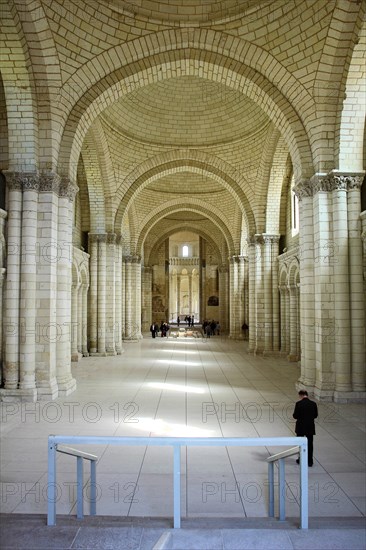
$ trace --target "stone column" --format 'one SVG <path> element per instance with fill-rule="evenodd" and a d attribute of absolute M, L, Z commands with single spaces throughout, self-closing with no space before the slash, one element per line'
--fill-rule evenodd
<path fill-rule="evenodd" d="M 271 235 L 263 234 L 264 243 L 263 258 L 264 300 L 264 352 L 271 352 L 273 345 L 272 327 L 273 325 L 273 309 L 272 286 L 272 239 Z"/>
<path fill-rule="evenodd" d="M 189 315 L 192 315 L 192 273 L 188 273 L 188 286 L 189 304 Z"/>
<path fill-rule="evenodd" d="M 280 346 L 279 323 L 279 300 L 278 279 L 279 263 L 278 259 L 279 253 L 279 235 L 271 235 L 271 254 L 272 276 L 272 324 L 273 346 L 272 348 L 274 352 L 279 352 Z"/>
<path fill-rule="evenodd" d="M 288 356 L 290 352 L 291 330 L 291 318 L 290 297 L 290 287 L 286 287 L 285 292 L 285 301 L 286 319 L 285 340 L 285 352 L 287 356 Z"/>
<path fill-rule="evenodd" d="M 361 209 L 361 202 L 360 191 L 363 179 L 363 175 L 353 174 L 346 177 L 348 192 L 347 208 L 348 212 L 348 232 L 349 254 L 350 299 L 350 318 L 351 340 L 351 357 L 352 371 L 351 375 L 352 387 L 353 392 L 365 392 L 366 363 L 365 348 L 365 292 L 364 285 L 366 280 L 363 275 L 362 243 L 361 236 L 363 234 L 360 215 Z"/>
<path fill-rule="evenodd" d="M 38 204 L 39 177 L 34 174 L 27 176 L 23 175 L 23 197 L 22 220 L 22 237 L 21 242 L 22 250 L 20 274 L 20 349 L 19 372 L 19 389 L 34 390 L 36 387 L 35 375 L 36 367 L 36 331 L 38 327 L 36 325 L 36 295 L 37 259 L 37 255 L 42 253 L 37 242 L 37 222 Z"/>
<path fill-rule="evenodd" d="M 264 295 L 263 272 L 263 265 L 264 261 L 263 252 L 263 236 L 258 233 L 255 237 L 255 311 L 255 326 L 256 336 L 255 353 L 262 354 L 265 346 L 264 329 L 265 322 L 264 313 Z"/>
<path fill-rule="evenodd" d="M 126 336 L 126 306 L 127 308 L 126 301 L 126 296 L 127 292 L 126 287 L 126 266 L 125 259 L 123 256 L 123 252 L 122 254 L 122 314 L 121 312 L 122 320 L 122 343 Z"/>
<path fill-rule="evenodd" d="M 71 358 L 72 362 L 79 362 L 78 343 L 78 285 L 76 282 L 72 285 L 72 289 L 71 318 L 71 328 L 72 326 L 71 335 Z"/>
<path fill-rule="evenodd" d="M 115 309 L 116 305 L 115 300 L 115 254 L 116 234 L 112 233 L 107 233 L 106 252 L 106 283 L 105 306 L 105 316 L 106 338 L 106 353 L 109 355 L 116 355 L 115 338 Z"/>
<path fill-rule="evenodd" d="M 122 252 L 121 235 L 117 235 L 116 238 L 115 252 L 116 256 L 115 269 L 115 336 L 116 352 L 118 355 L 122 354 L 123 349 L 122 346 Z"/>
<path fill-rule="evenodd" d="M 297 321 L 298 316 L 297 307 L 297 288 L 293 285 L 289 285 L 289 313 L 290 317 L 289 330 L 290 334 L 289 343 L 289 349 L 288 360 L 292 362 L 298 361 L 297 352 L 297 336 L 298 332 Z"/>
<path fill-rule="evenodd" d="M 0 364 L 1 378 L 0 382 L 2 386 L 4 381 L 3 362 L 3 317 L 4 316 L 0 315 Z M 3 291 L 4 281 L 6 270 L 5 268 L 1 268 L 0 271 L 0 311 L 3 311 Z"/>
<path fill-rule="evenodd" d="M 181 275 L 177 275 L 177 308 L 178 316 L 180 316 L 180 310 L 181 304 L 180 295 L 181 277 Z"/>
<path fill-rule="evenodd" d="M 106 248 L 107 234 L 98 234 L 98 294 L 97 298 L 98 314 L 98 354 L 106 355 Z"/>
<path fill-rule="evenodd" d="M 148 332 L 153 321 L 152 316 L 152 269 L 148 266 L 144 266 L 143 275 L 143 291 L 145 307 L 145 314 L 144 323 L 142 329 L 144 332 Z"/>
<path fill-rule="evenodd" d="M 82 355 L 82 343 L 83 321 L 83 289 L 82 285 L 79 285 L 78 292 L 78 298 L 77 296 L 78 304 L 78 309 L 77 313 L 78 323 L 78 328 L 77 332 L 78 338 L 77 348 L 80 356 Z"/>
<path fill-rule="evenodd" d="M 133 335 L 134 339 L 142 339 L 141 328 L 141 260 L 140 256 L 136 255 L 132 259 L 132 290 L 133 302 L 132 307 L 133 331 Z M 169 302 L 169 294 L 167 294 L 167 299 L 166 304 L 170 303 Z"/>
<path fill-rule="evenodd" d="M 244 289 L 245 267 L 245 262 L 246 258 L 243 256 L 238 256 L 238 288 L 237 305 L 238 309 L 237 320 L 237 325 L 236 329 L 237 339 L 244 339 L 244 334 L 242 328 L 241 328 L 245 320 L 245 296 Z"/>
<path fill-rule="evenodd" d="M 226 333 L 229 327 L 228 322 L 228 291 L 227 286 L 228 282 L 227 279 L 228 269 L 226 265 L 222 265 L 219 269 L 219 310 L 221 330 L 222 333 Z"/>
<path fill-rule="evenodd" d="M 348 260 L 348 236 L 347 201 L 347 184 L 345 180 L 341 178 L 336 178 L 332 192 L 333 230 L 333 248 L 329 251 L 334 253 L 333 257 L 330 253 L 330 260 L 333 265 L 334 295 L 335 323 L 334 339 L 335 382 L 335 390 L 339 392 L 346 392 L 352 390 L 351 377 L 350 314 L 349 271 Z"/>
<path fill-rule="evenodd" d="M 82 353 L 84 357 L 89 356 L 87 338 L 87 334 L 88 312 L 88 285 L 84 284 L 81 289 L 82 297 Z"/>
<path fill-rule="evenodd" d="M 255 275 L 256 271 L 256 250 L 255 239 L 253 235 L 252 237 L 248 238 L 248 249 L 249 269 L 248 267 L 249 275 L 249 282 L 248 286 L 249 292 L 249 339 L 248 352 L 254 352 L 256 343 L 256 333 L 255 326 L 256 322 L 255 305 L 256 279 Z"/>
<path fill-rule="evenodd" d="M 286 296 L 287 288 L 285 285 L 281 285 L 280 288 L 280 301 L 281 315 L 280 313 L 281 319 L 281 354 L 285 354 L 286 352 L 286 338 L 287 330 L 286 307 Z"/>
<path fill-rule="evenodd" d="M 7 276 L 5 286 L 5 298 L 4 302 L 5 308 L 4 333 L 5 340 L 4 357 L 4 368 L 3 370 L 5 390 L 17 390 L 19 382 L 19 331 L 20 327 L 19 320 L 20 295 L 19 291 L 20 287 L 20 276 L 21 254 L 22 247 L 21 238 L 22 186 L 22 180 L 20 174 L 9 172 L 5 172 L 8 190 L 7 257 Z"/>
<path fill-rule="evenodd" d="M 133 340 L 132 322 L 132 257 L 127 255 L 124 259 L 125 275 L 125 340 Z"/>
<path fill-rule="evenodd" d="M 90 322 L 90 327 L 89 331 L 90 335 L 90 354 L 97 354 L 98 336 L 98 235 L 89 233 L 88 237 L 90 257 L 90 293 L 89 302 L 90 312 L 89 316 Z"/>
<path fill-rule="evenodd" d="M 230 284 L 229 299 L 229 304 L 230 315 L 229 319 L 230 323 L 230 330 L 229 337 L 235 340 L 238 336 L 237 334 L 239 302 L 238 281 L 238 257 L 233 255 L 230 259 L 230 269 L 229 280 Z"/>
<path fill-rule="evenodd" d="M 59 189 L 57 239 L 61 246 L 61 252 L 58 259 L 57 266 L 57 324 L 59 332 L 56 344 L 56 376 L 59 396 L 66 396 L 72 393 L 76 388 L 76 380 L 72 377 L 71 368 L 71 334 L 72 326 L 70 322 L 72 320 L 71 311 L 72 264 L 72 236 L 73 214 L 73 204 L 78 188 L 67 179 L 61 179 Z"/>
<path fill-rule="evenodd" d="M 299 225 L 300 231 L 299 235 L 301 283 L 300 288 L 301 314 L 301 375 L 299 381 L 301 387 L 313 389 L 315 384 L 316 369 L 315 356 L 314 327 L 315 322 L 314 299 L 314 231 L 312 188 L 311 183 L 307 180 L 305 180 L 295 186 L 294 190 L 299 199 Z"/>

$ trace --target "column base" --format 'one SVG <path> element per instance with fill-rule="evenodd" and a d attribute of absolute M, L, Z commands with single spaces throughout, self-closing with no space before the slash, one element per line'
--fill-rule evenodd
<path fill-rule="evenodd" d="M 364 403 L 366 400 L 366 391 L 345 391 L 341 392 L 333 389 L 321 389 L 314 386 L 307 385 L 298 382 L 296 385 L 297 392 L 301 389 L 308 391 L 309 395 L 313 395 L 319 401 L 325 402 L 348 403 Z"/>
<path fill-rule="evenodd" d="M 89 355 L 91 357 L 107 357 L 108 355 L 109 354 L 105 351 L 106 352 L 90 352 Z"/>
<path fill-rule="evenodd" d="M 293 354 L 290 354 L 287 356 L 287 360 L 290 362 L 298 362 L 299 360 L 299 359 L 298 355 Z"/>
<path fill-rule="evenodd" d="M 64 397 L 69 395 L 75 391 L 76 389 L 76 381 L 74 378 L 70 378 L 70 379 L 64 382 L 58 383 L 58 396 L 60 397 Z"/>
<path fill-rule="evenodd" d="M 77 353 L 73 353 L 71 356 L 71 362 L 79 362 L 82 358 L 83 357 L 82 353 L 78 352 Z"/>
<path fill-rule="evenodd" d="M 37 402 L 37 389 L 8 389 L 0 388 L 0 402 Z"/>
<path fill-rule="evenodd" d="M 106 355 L 109 356 L 113 356 L 117 355 L 117 354 L 116 350 L 106 350 Z"/>
<path fill-rule="evenodd" d="M 43 385 L 37 386 L 37 397 L 39 401 L 48 401 L 53 400 L 57 398 L 59 394 L 59 390 L 56 378 L 54 378 L 48 382 L 42 382 Z"/>
<path fill-rule="evenodd" d="M 83 351 L 82 354 L 83 357 L 88 357 L 89 356 L 89 352 L 87 351 Z"/>

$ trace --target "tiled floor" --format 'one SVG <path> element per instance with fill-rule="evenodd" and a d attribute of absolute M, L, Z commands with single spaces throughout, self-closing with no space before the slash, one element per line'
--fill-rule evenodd
<path fill-rule="evenodd" d="M 139 343 L 125 343 L 123 356 L 103 358 L 85 358 L 73 368 L 78 387 L 72 395 L 55 401 L 32 404 L 2 404 L 1 487 L 1 513 L 47 513 L 47 438 L 49 434 L 75 435 L 214 436 L 252 437 L 293 435 L 294 425 L 292 414 L 297 395 L 294 384 L 300 374 L 298 366 L 281 358 L 257 357 L 247 353 L 247 344 L 220 337 L 208 339 L 153 339 L 147 336 Z M 182 515 L 186 518 L 258 518 L 267 516 L 267 456 L 277 448 L 191 448 L 185 450 L 182 462 Z M 309 517 L 362 518 L 365 514 L 365 406 L 360 404 L 320 403 L 315 440 L 315 466 L 309 471 Z M 172 517 L 172 450 L 165 448 L 98 446 L 89 445 L 82 448 L 98 455 L 98 514 L 112 516 L 137 516 Z M 57 460 L 57 514 L 75 514 L 75 458 L 60 455 Z M 294 457 L 286 461 L 286 517 L 299 518 L 299 476 Z M 88 500 L 88 484 L 86 480 L 85 496 Z"/>

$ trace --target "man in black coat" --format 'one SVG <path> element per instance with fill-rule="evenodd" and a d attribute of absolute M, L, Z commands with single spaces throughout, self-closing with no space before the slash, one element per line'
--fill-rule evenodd
<path fill-rule="evenodd" d="M 318 411 L 316 403 L 308 398 L 308 393 L 305 389 L 298 392 L 300 399 L 296 403 L 293 415 L 296 421 L 295 431 L 296 435 L 301 437 L 306 436 L 308 440 L 308 466 L 313 467 L 313 437 L 315 434 L 315 424 L 314 420 L 318 417 Z M 297 463 L 299 463 L 299 459 L 297 459 Z"/>

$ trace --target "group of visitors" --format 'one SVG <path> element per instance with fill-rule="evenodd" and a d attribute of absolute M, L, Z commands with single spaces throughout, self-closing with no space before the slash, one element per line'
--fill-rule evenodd
<path fill-rule="evenodd" d="M 220 335 L 221 326 L 219 322 L 214 320 L 208 321 L 210 320 L 204 320 L 202 326 L 203 331 L 207 338 L 209 338 L 212 336 L 216 335 Z"/>
<path fill-rule="evenodd" d="M 158 335 L 159 331 L 160 332 L 160 336 L 163 337 L 168 337 L 170 327 L 168 323 L 164 321 L 165 322 L 162 322 L 160 326 L 155 321 L 150 327 L 150 331 L 153 339 L 154 338 Z"/>

